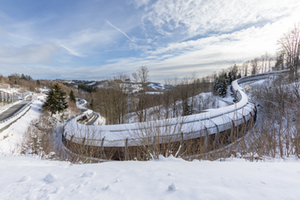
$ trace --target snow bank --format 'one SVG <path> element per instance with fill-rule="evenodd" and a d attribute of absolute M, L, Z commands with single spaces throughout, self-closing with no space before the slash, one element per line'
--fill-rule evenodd
<path fill-rule="evenodd" d="M 161 160 L 140 162 L 134 161 L 110 162 L 97 164 L 71 165 L 67 162 L 63 162 L 35 159 L 31 157 L 0 157 L 0 200 L 23 199 L 52 199 L 54 200 L 111 199 L 151 200 L 156 199 L 176 200 L 189 199 L 230 199 L 235 200 L 246 199 L 270 199 L 274 200 L 289 199 L 299 199 L 300 195 L 299 185 L 300 175 L 300 162 L 293 160 L 288 161 L 278 160 L 270 162 L 249 162 L 239 159 L 230 159 L 225 162 L 211 161 L 193 162 L 189 162 L 174 158 L 165 158 Z M 82 177 L 83 174 L 91 174 L 92 172 L 93 176 Z"/>
<path fill-rule="evenodd" d="M 8 155 L 19 155 L 21 151 L 21 145 L 20 145 L 23 139 L 24 133 L 32 120 L 36 119 L 40 116 L 41 112 L 42 102 L 38 101 L 33 101 L 30 109 L 26 114 L 11 125 L 5 130 L 0 133 L 0 156 L 1 154 Z"/>

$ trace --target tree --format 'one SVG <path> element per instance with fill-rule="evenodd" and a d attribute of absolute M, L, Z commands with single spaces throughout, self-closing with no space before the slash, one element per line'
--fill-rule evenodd
<path fill-rule="evenodd" d="M 227 78 L 227 73 L 224 71 L 219 74 L 219 75 L 215 80 L 215 81 L 213 85 L 213 90 L 214 94 L 222 97 L 225 97 L 227 93 L 227 85 L 231 84 L 230 79 L 232 78 L 228 77 Z M 231 74 L 230 72 L 229 74 Z"/>
<path fill-rule="evenodd" d="M 139 100 L 136 109 L 136 114 L 137 114 L 139 118 L 139 122 L 143 122 L 147 121 L 147 119 L 146 108 L 148 103 L 148 99 L 146 98 L 147 82 L 149 82 L 149 71 L 147 67 L 145 66 L 141 66 L 136 72 L 132 73 L 132 75 L 133 79 L 136 84 L 141 84 L 142 88 L 139 95 L 138 96 Z"/>
<path fill-rule="evenodd" d="M 290 71 L 290 75 L 291 81 L 298 78 L 298 74 L 297 72 L 299 64 L 300 50 L 300 23 L 298 23 L 298 25 L 295 24 L 293 29 L 290 30 L 285 34 L 277 41 L 280 46 L 279 52 L 284 52 L 285 56 L 284 58 L 286 61 L 287 66 Z"/>
<path fill-rule="evenodd" d="M 106 125 L 113 124 L 121 124 L 128 120 L 126 116 L 128 105 L 128 96 L 129 96 L 128 92 L 131 93 L 127 90 L 128 86 L 130 88 L 126 83 L 126 79 L 128 79 L 128 76 L 124 74 L 119 74 L 112 79 L 107 80 L 103 86 L 96 91 L 93 95 L 91 101 L 90 108 L 100 113 L 104 117 L 106 118 Z M 130 105 L 132 101 L 129 101 L 129 108 L 131 107 Z M 130 95 L 130 99 L 134 95 Z"/>
<path fill-rule="evenodd" d="M 251 60 L 252 71 L 251 72 L 252 75 L 257 74 L 259 72 L 258 65 L 258 58 L 253 59 L 255 60 Z"/>
<path fill-rule="evenodd" d="M 249 75 L 248 74 L 248 68 L 250 61 L 246 61 L 248 62 L 243 63 L 244 75 L 245 76 Z"/>
<path fill-rule="evenodd" d="M 280 54 L 278 51 L 276 58 L 276 60 L 274 68 L 276 70 L 284 70 L 284 53 L 280 52 Z"/>
<path fill-rule="evenodd" d="M 74 94 L 73 90 L 71 90 L 69 96 L 71 102 L 76 103 L 75 95 Z"/>
<path fill-rule="evenodd" d="M 61 112 L 67 108 L 68 107 L 65 96 L 66 94 L 62 89 L 58 83 L 54 84 L 56 85 L 51 85 L 50 91 L 49 91 L 47 99 L 43 106 L 44 109 L 49 111 L 51 112 L 51 116 L 57 112 Z"/>

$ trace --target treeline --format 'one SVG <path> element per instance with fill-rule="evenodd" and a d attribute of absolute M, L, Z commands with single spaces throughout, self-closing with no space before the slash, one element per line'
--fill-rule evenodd
<path fill-rule="evenodd" d="M 300 65 L 299 58 L 300 60 L 300 23 L 298 23 L 278 40 L 277 43 L 279 46 L 275 56 L 266 53 L 260 57 L 255 58 L 240 65 L 235 65 L 214 75 L 214 94 L 221 96 L 226 96 L 227 86 L 230 85 L 233 80 L 240 78 L 244 76 L 267 72 L 274 70 L 280 70 L 289 69 L 289 78 L 290 82 L 293 82 L 299 78 L 298 74 L 298 70 Z"/>
<path fill-rule="evenodd" d="M 176 78 L 165 80 L 165 86 L 168 86 L 163 93 L 155 93 L 147 92 L 149 79 L 149 70 L 144 65 L 130 76 L 122 74 L 107 81 L 105 86 L 92 93 L 91 108 L 106 118 L 106 124 L 118 124 L 127 123 L 129 116 L 133 121 L 142 122 L 158 119 L 164 119 L 173 117 L 184 116 L 200 112 L 208 107 L 204 108 L 203 103 L 204 99 L 198 98 L 196 97 L 199 93 L 212 91 L 212 83 L 206 78 L 199 79 L 195 75 L 180 80 Z M 139 85 L 139 92 L 132 92 L 137 89 Z M 128 116 L 128 108 L 130 113 Z"/>
<path fill-rule="evenodd" d="M 34 80 L 33 79 L 30 75 L 26 75 L 22 74 L 22 75 L 15 73 L 13 74 L 12 74 L 7 77 L 0 75 L 0 83 L 6 83 L 11 85 L 11 87 L 20 87 L 25 89 L 26 90 L 34 92 L 36 88 L 40 87 L 40 83 Z"/>
<path fill-rule="evenodd" d="M 98 88 L 91 86 L 87 86 L 89 85 L 83 84 L 82 83 L 78 85 L 78 90 L 82 90 L 90 93 L 92 92 L 96 92 L 96 89 Z"/>
<path fill-rule="evenodd" d="M 273 66 L 279 66 L 279 62 L 277 57 L 271 56 L 270 54 L 266 53 L 260 57 L 257 57 L 252 60 L 247 61 L 240 65 L 235 64 L 232 66 L 218 73 L 213 75 L 214 79 L 214 83 L 213 90 L 214 94 L 222 97 L 226 96 L 227 92 L 227 86 L 231 84 L 231 82 L 242 77 L 255 74 L 267 72 L 274 70 L 276 68 Z"/>

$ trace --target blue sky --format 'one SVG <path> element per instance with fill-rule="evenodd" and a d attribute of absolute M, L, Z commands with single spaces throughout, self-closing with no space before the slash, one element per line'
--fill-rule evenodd
<path fill-rule="evenodd" d="M 71 0 L 14 0 L 8 1 L 0 0 L 0 74 L 22 73 L 31 75 L 35 79 L 73 79 L 100 80 L 113 77 L 119 73 L 125 73 L 129 75 L 141 66 L 147 66 L 150 72 L 150 80 L 162 82 L 168 78 L 177 77 L 181 78 L 195 73 L 200 77 L 204 76 L 228 67 L 235 63 L 240 63 L 261 55 L 266 52 L 274 54 L 277 48 L 276 43 L 278 38 L 296 23 L 300 21 L 300 0 L 278 0 L 179 0 L 160 0 L 156 1 L 146 0 L 87 0 L 83 1 Z"/>

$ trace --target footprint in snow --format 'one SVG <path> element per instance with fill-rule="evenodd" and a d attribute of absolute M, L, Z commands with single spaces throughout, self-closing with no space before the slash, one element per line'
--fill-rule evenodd
<path fill-rule="evenodd" d="M 52 200 L 52 199 L 51 195 L 47 195 L 47 196 L 46 200 Z"/>
<path fill-rule="evenodd" d="M 112 189 L 111 185 L 107 185 L 107 186 L 102 189 L 104 190 L 108 190 Z"/>
<path fill-rule="evenodd" d="M 44 178 L 44 180 L 46 183 L 50 183 L 54 182 L 58 179 L 57 176 L 54 175 L 50 173 Z"/>
<path fill-rule="evenodd" d="M 94 172 L 86 172 L 81 176 L 82 178 L 87 177 L 94 177 L 96 174 L 96 172 L 92 171 Z"/>
<path fill-rule="evenodd" d="M 54 194 L 59 194 L 63 192 L 65 188 L 61 186 L 61 187 L 56 188 L 56 192 L 55 190 Z"/>
<path fill-rule="evenodd" d="M 85 185 L 82 184 L 78 185 L 77 189 L 83 188 L 84 186 Z"/>
<path fill-rule="evenodd" d="M 23 176 L 20 180 L 19 182 L 25 182 L 30 180 L 32 178 L 29 176 Z"/>
<path fill-rule="evenodd" d="M 116 183 L 121 182 L 123 181 L 119 179 L 116 179 Z"/>

